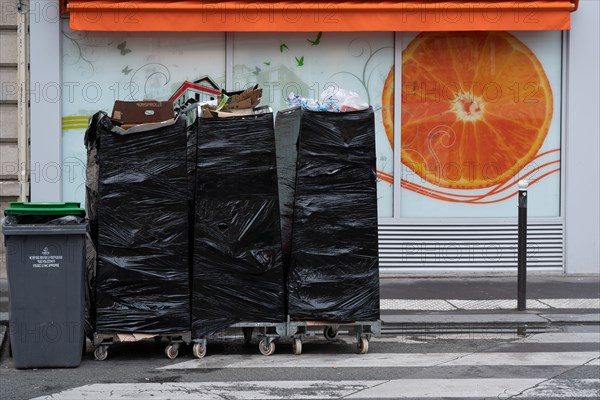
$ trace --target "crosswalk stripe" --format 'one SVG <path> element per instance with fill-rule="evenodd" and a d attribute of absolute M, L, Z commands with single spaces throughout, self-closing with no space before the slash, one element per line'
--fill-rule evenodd
<path fill-rule="evenodd" d="M 170 399 L 187 400 L 203 398 L 209 400 L 236 399 L 244 400 L 259 399 L 333 399 L 342 397 L 351 399 L 412 398 L 506 398 L 513 396 L 532 398 L 562 398 L 566 397 L 597 398 L 599 387 L 599 379 L 562 380 L 536 379 L 401 379 L 386 381 L 264 381 L 238 382 L 197 382 L 173 383 L 92 384 L 68 390 L 49 396 L 39 397 L 33 400 L 105 400 L 145 399 L 162 400 Z"/>
<path fill-rule="evenodd" d="M 499 365 L 542 366 L 557 365 L 561 366 L 572 365 L 580 365 L 590 361 L 592 365 L 600 365 L 596 359 L 600 356 L 600 352 L 540 352 L 530 353 L 524 352 L 504 353 L 485 352 L 487 353 L 372 353 L 363 355 L 351 354 L 304 354 L 300 356 L 281 354 L 265 357 L 253 355 L 210 355 L 203 359 L 186 361 L 160 368 L 165 370 L 182 369 L 239 368 L 372 368 L 395 367 L 429 367 L 438 365 L 451 366 L 488 366 Z"/>
<path fill-rule="evenodd" d="M 513 366 L 542 365 L 546 366 L 551 365 L 563 366 L 570 365 L 580 365 L 586 363 L 590 363 L 590 365 L 597 365 L 598 357 L 600 357 L 600 351 L 598 352 L 528 352 L 496 353 L 474 353 L 448 362 L 443 365 L 448 366 L 490 366 L 509 365 Z"/>
<path fill-rule="evenodd" d="M 397 373 L 360 375 L 366 380 L 323 380 L 335 375 L 313 374 L 318 380 L 289 380 L 194 382 L 92 384 L 33 399 L 38 400 L 110 400 L 143 399 L 163 400 L 172 399 L 244 400 L 263 399 L 267 400 L 324 399 L 436 399 L 525 398 L 529 399 L 600 398 L 600 379 L 586 379 L 597 375 L 590 372 L 600 368 L 600 350 L 590 344 L 600 343 L 600 332 L 585 330 L 581 332 L 549 332 L 531 335 L 525 338 L 514 336 L 496 346 L 475 352 L 427 353 L 371 353 L 363 355 L 344 352 L 338 353 L 314 354 L 318 344 L 313 342 L 314 347 L 306 346 L 304 355 L 298 356 L 289 353 L 289 343 L 281 343 L 279 352 L 269 357 L 253 354 L 212 354 L 209 340 L 208 356 L 200 360 L 194 359 L 171 364 L 157 369 L 171 371 L 201 369 L 228 370 L 227 374 L 217 375 L 221 381 L 227 376 L 236 376 L 245 369 L 254 378 L 264 376 L 272 380 L 271 370 L 285 370 L 279 376 L 289 379 L 302 369 L 327 368 L 356 368 L 376 371 L 382 368 L 428 368 L 436 367 L 435 371 L 452 370 L 451 374 L 434 372 L 427 374 L 412 374 L 404 379 L 387 379 L 400 377 Z M 565 375 L 551 377 L 582 366 L 580 379 L 562 379 Z M 474 378 L 470 370 L 487 371 L 486 377 Z M 373 341 L 403 340 L 403 336 L 378 338 Z M 344 335 L 339 338 L 347 346 L 356 340 Z M 199 376 L 190 372 L 185 375 L 194 381 Z M 381 343 L 380 351 L 392 346 Z M 522 373 L 528 366 L 533 373 Z M 581 351 L 551 351 L 568 349 Z M 502 373 L 492 373 L 495 368 Z"/>
<path fill-rule="evenodd" d="M 335 382 L 325 381 L 252 381 L 250 382 L 197 382 L 175 383 L 143 383 L 121 384 L 95 384 L 69 390 L 50 396 L 39 397 L 31 400 L 115 400 L 144 399 L 163 400 L 167 399 L 188 400 L 195 400 L 199 399 L 208 400 L 239 399 L 333 399 L 347 396 L 368 388 L 385 383 L 387 381 L 339 381 Z"/>
<path fill-rule="evenodd" d="M 600 343 L 600 332 L 583 333 L 561 332 L 548 332 L 546 333 L 535 334 L 519 340 L 516 342 L 531 343 Z"/>
<path fill-rule="evenodd" d="M 426 333 L 422 334 L 409 334 L 393 336 L 389 335 L 371 338 L 371 341 L 377 343 L 421 343 L 430 341 L 449 340 L 455 340 L 474 341 L 479 340 L 483 341 L 498 340 L 504 340 L 510 343 L 545 343 L 549 344 L 556 343 L 600 343 L 600 333 L 572 333 L 554 332 L 535 334 L 522 338 L 518 336 L 516 332 L 512 333 L 498 332 L 492 330 L 486 333 L 469 332 L 449 333 L 442 333 L 431 335 Z M 356 340 L 340 337 L 340 340 L 348 343 L 352 343 Z"/>
<path fill-rule="evenodd" d="M 506 398 L 523 394 L 523 397 L 534 398 L 593 397 L 598 396 L 598 380 L 591 379 L 587 380 L 573 380 L 569 381 L 559 380 L 547 381 L 543 379 L 403 379 L 399 380 L 393 380 L 348 396 L 349 399 L 356 398 L 366 399 L 375 398 L 485 398 Z M 568 382 L 568 387 L 564 384 Z"/>

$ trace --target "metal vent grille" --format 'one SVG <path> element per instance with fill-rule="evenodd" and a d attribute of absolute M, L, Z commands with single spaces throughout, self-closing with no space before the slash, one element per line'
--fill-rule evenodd
<path fill-rule="evenodd" d="M 430 224 L 417 223 L 403 224 L 379 224 L 379 246 L 380 268 L 387 270 L 422 269 L 464 270 L 468 269 L 509 271 L 517 267 L 517 224 L 515 219 L 514 223 L 505 223 L 485 224 L 477 223 L 467 224 L 463 223 L 457 224 L 444 223 Z M 528 269 L 563 270 L 563 221 L 551 223 L 528 223 Z"/>

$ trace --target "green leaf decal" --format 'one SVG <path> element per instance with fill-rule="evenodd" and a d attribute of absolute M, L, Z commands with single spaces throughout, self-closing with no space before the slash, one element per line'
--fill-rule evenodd
<path fill-rule="evenodd" d="M 322 34 L 322 32 L 319 32 L 317 36 L 314 40 L 307 39 L 307 41 L 311 43 L 312 46 L 319 45 L 321 40 Z"/>

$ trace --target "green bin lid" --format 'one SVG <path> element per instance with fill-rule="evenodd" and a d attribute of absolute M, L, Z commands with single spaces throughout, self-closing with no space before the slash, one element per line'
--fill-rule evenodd
<path fill-rule="evenodd" d="M 47 202 L 43 203 L 39 202 L 10 202 L 9 208 L 5 209 L 4 214 L 6 215 L 40 215 L 63 216 L 73 215 L 83 217 L 85 217 L 85 210 L 81 208 L 79 202 Z"/>

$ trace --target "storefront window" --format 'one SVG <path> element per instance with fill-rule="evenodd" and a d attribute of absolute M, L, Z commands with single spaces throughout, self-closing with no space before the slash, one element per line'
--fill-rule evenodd
<path fill-rule="evenodd" d="M 388 139 L 384 125 L 388 123 L 388 129 L 393 129 L 391 120 L 384 121 L 382 117 L 383 97 L 386 96 L 384 85 L 394 62 L 394 33 L 326 33 L 238 33 L 234 34 L 233 69 L 234 89 L 242 89 L 258 83 L 264 89 L 262 104 L 269 104 L 276 111 L 287 107 L 286 98 L 292 93 L 308 98 L 318 98 L 322 91 L 331 86 L 354 91 L 371 104 L 376 112 L 376 147 L 378 183 L 378 211 L 380 217 L 393 217 L 393 176 L 394 166 L 393 147 Z M 393 85 L 388 87 L 388 96 L 393 94 Z"/>
<path fill-rule="evenodd" d="M 264 89 L 261 105 L 271 105 L 276 112 L 287 107 L 286 99 L 291 93 L 314 99 L 330 86 L 355 91 L 375 109 L 379 217 L 383 218 L 442 217 L 514 217 L 516 212 L 516 182 L 523 177 L 530 182 L 529 215 L 547 217 L 560 216 L 560 198 L 562 35 L 559 30 L 533 32 L 434 32 L 397 34 L 398 42 L 394 42 L 394 33 L 235 33 L 228 36 L 233 42 L 230 90 L 237 90 L 258 84 Z M 100 110 L 111 112 L 114 100 L 168 99 L 185 80 L 194 81 L 207 76 L 225 88 L 226 33 L 116 33 L 71 31 L 64 20 L 62 38 L 63 198 L 84 202 L 85 154 L 83 138 L 89 116 Z M 394 129 L 394 106 L 399 108 L 402 125 Z M 395 83 L 401 86 L 401 98 L 394 98 Z M 400 154 L 393 154 L 395 140 L 399 142 Z M 403 63 L 394 66 L 395 51 Z M 400 186 L 394 190 L 394 173 Z"/>
<path fill-rule="evenodd" d="M 84 135 L 89 117 L 100 110 L 110 113 L 115 100 L 168 100 L 185 80 L 194 81 L 209 75 L 218 85 L 224 86 L 225 74 L 225 33 L 167 33 L 89 32 L 71 31 L 68 26 L 68 20 L 64 20 L 62 32 L 62 157 L 63 161 L 62 194 L 64 200 L 85 202 L 85 160 Z"/>
<path fill-rule="evenodd" d="M 529 216 L 560 216 L 561 87 L 562 61 L 562 37 L 559 31 L 540 32 L 430 32 L 402 35 L 401 106 L 401 174 L 400 217 L 514 217 L 516 213 L 516 182 L 524 178 L 530 182 Z"/>

